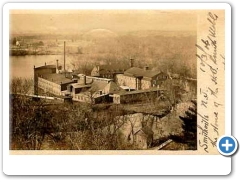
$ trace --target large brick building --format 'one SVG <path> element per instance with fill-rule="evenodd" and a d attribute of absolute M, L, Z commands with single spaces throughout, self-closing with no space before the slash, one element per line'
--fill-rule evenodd
<path fill-rule="evenodd" d="M 44 92 L 52 94 L 59 96 L 59 95 L 63 95 L 63 91 L 66 91 L 69 84 L 76 82 L 77 81 L 73 80 L 69 74 L 64 74 L 66 73 L 61 74 L 57 74 L 57 69 L 56 65 L 46 65 L 46 62 L 44 66 L 36 67 L 34 67 L 34 94 L 37 95 L 38 95 L 38 88 L 40 88 L 45 91 Z"/>
<path fill-rule="evenodd" d="M 157 87 L 161 86 L 162 82 L 168 79 L 168 75 L 166 73 L 158 71 L 151 70 L 150 71 L 148 67 L 146 67 L 143 69 L 136 67 L 131 67 L 122 74 L 118 74 L 116 77 L 116 81 L 118 85 L 123 86 L 127 86 L 133 89 L 137 90 L 148 89 L 153 87 Z"/>
<path fill-rule="evenodd" d="M 71 79 L 67 78 L 66 78 L 64 74 L 45 74 L 38 77 L 38 87 L 44 90 L 45 92 L 59 96 L 64 95 L 64 91 L 66 91 L 68 85 L 74 83 L 75 81 Z"/>

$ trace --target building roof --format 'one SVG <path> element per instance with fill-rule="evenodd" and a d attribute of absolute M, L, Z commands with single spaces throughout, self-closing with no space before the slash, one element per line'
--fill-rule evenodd
<path fill-rule="evenodd" d="M 58 74 L 52 73 L 54 74 L 45 74 L 40 77 L 44 79 L 45 79 L 51 82 L 53 82 L 57 84 L 66 84 L 74 82 L 74 81 L 68 78 L 66 78 L 64 74 Z"/>
<path fill-rule="evenodd" d="M 123 89 L 118 86 L 115 82 L 109 81 L 111 82 L 101 81 L 94 81 L 92 84 L 91 88 L 88 90 L 91 92 L 96 92 L 100 91 L 100 90 L 104 92 L 104 94 L 112 94 L 118 92 L 124 91 Z"/>
<path fill-rule="evenodd" d="M 56 69 L 56 65 L 46 65 L 44 66 L 37 67 L 35 68 L 36 70 L 41 69 Z"/>
<path fill-rule="evenodd" d="M 124 91 L 116 92 L 115 94 L 119 95 L 123 95 L 136 94 L 149 92 L 160 91 L 165 91 L 165 89 L 161 89 L 156 87 L 154 88 L 141 90 L 129 91 Z"/>
<path fill-rule="evenodd" d="M 124 89 L 121 88 L 115 83 L 111 81 L 112 82 L 110 82 L 105 86 L 104 91 L 106 94 L 112 94 L 116 92 L 118 92 Z"/>
<path fill-rule="evenodd" d="M 151 78 L 161 73 L 160 71 L 150 70 L 145 70 L 137 67 L 133 67 L 129 69 L 124 72 L 124 76 L 125 75 L 136 77 L 140 77 L 139 76 Z"/>
<path fill-rule="evenodd" d="M 69 86 L 71 86 L 76 89 L 79 88 L 91 87 L 91 84 L 85 84 L 87 85 L 80 83 L 74 83 Z"/>
<path fill-rule="evenodd" d="M 103 90 L 108 83 L 109 82 L 103 81 L 94 81 L 92 84 L 91 88 L 88 90 L 91 92 L 96 92 L 100 90 Z"/>
<path fill-rule="evenodd" d="M 125 70 L 126 69 L 119 67 L 122 66 L 118 64 L 116 65 L 95 65 L 91 72 L 91 76 L 96 77 L 101 77 L 103 76 L 112 77 L 117 74 L 123 74 Z"/>

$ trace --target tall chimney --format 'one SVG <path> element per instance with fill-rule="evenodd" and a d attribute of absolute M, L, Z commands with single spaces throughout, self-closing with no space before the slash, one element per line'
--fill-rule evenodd
<path fill-rule="evenodd" d="M 131 58 L 130 61 L 130 67 L 133 67 L 134 65 L 134 59 Z"/>
<path fill-rule="evenodd" d="M 65 40 L 64 42 L 64 73 L 65 71 Z"/>
<path fill-rule="evenodd" d="M 38 95 L 38 75 L 35 69 L 35 64 L 34 66 L 34 95 Z"/>

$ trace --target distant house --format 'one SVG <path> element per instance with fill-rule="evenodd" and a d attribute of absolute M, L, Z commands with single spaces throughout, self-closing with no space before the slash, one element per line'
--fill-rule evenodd
<path fill-rule="evenodd" d="M 110 65 L 98 65 L 94 66 L 94 67 L 91 72 L 91 76 L 96 77 L 107 78 L 111 79 L 115 79 L 115 76 L 118 74 L 123 74 L 124 70 L 125 69 L 120 69 L 116 66 Z"/>
<path fill-rule="evenodd" d="M 146 67 L 143 69 L 136 67 L 132 67 L 130 68 L 123 73 L 125 74 L 120 74 L 116 76 L 116 81 L 118 85 L 123 86 L 127 86 L 131 88 L 136 90 L 147 89 L 154 87 L 159 87 L 162 83 L 164 81 L 167 79 L 168 79 L 168 75 L 166 73 L 158 71 L 150 70 L 148 69 L 150 68 Z"/>
<path fill-rule="evenodd" d="M 16 46 L 21 46 L 20 42 L 18 41 L 16 41 Z"/>
<path fill-rule="evenodd" d="M 148 127 L 144 127 L 135 132 L 133 136 L 134 136 L 134 144 L 137 148 L 142 149 L 149 149 L 147 148 L 151 147 L 153 140 L 153 136 L 154 132 Z"/>

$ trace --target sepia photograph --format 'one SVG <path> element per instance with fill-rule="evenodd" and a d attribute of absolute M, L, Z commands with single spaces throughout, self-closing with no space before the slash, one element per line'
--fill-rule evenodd
<path fill-rule="evenodd" d="M 3 172 L 8 175 L 200 175 L 225 175 L 231 172 L 231 157 L 237 150 L 237 140 L 233 137 L 231 119 L 231 62 L 231 6 L 225 3 L 61 3 L 7 3 L 3 8 L 3 102 Z M 150 165 L 147 169 L 143 164 Z"/>
<path fill-rule="evenodd" d="M 9 108 L 10 112 L 9 127 L 9 150 L 130 150 L 173 151 L 198 150 L 198 136 L 197 129 L 201 128 L 197 123 L 197 99 L 198 93 L 197 86 L 198 82 L 197 69 L 197 35 L 198 17 L 195 10 L 139 10 L 116 9 L 94 10 L 75 9 L 57 10 L 32 10 L 14 9 L 9 11 L 9 73 L 10 97 Z"/>

